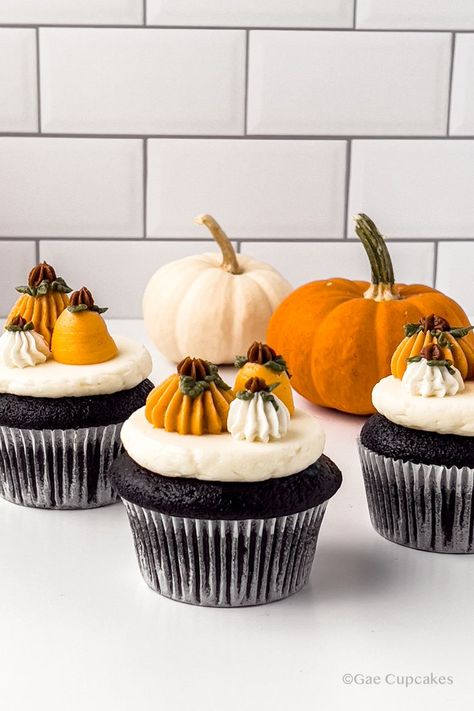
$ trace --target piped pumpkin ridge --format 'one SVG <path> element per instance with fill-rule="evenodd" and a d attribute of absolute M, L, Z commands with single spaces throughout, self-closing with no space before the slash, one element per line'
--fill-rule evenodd
<path fill-rule="evenodd" d="M 13 306 L 7 318 L 7 325 L 16 316 L 20 316 L 28 322 L 32 322 L 35 330 L 43 336 L 49 346 L 51 342 L 52 332 L 57 319 L 70 302 L 67 294 L 72 291 L 63 278 L 57 276 L 54 267 L 43 261 L 31 269 L 28 278 L 26 285 L 15 288 L 21 294 Z"/>
<path fill-rule="evenodd" d="M 186 357 L 177 365 L 177 372 L 152 390 L 147 399 L 145 411 L 146 418 L 153 426 L 167 431 L 193 435 L 216 434 L 226 431 L 229 405 L 235 396 L 232 390 L 220 377 L 217 366 L 203 359 Z"/>
<path fill-rule="evenodd" d="M 394 377 L 402 379 L 408 363 L 420 357 L 430 360 L 441 360 L 451 364 L 458 369 L 463 380 L 474 379 L 474 347 L 466 338 L 474 327 L 470 326 L 452 328 L 448 320 L 434 313 L 423 317 L 416 323 L 409 323 L 405 325 L 405 337 L 396 348 L 391 361 L 391 372 Z M 432 358 L 426 356 L 427 353 L 434 354 Z"/>

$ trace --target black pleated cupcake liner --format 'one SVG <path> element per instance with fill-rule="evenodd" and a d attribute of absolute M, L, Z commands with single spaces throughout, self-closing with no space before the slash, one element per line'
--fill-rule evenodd
<path fill-rule="evenodd" d="M 380 535 L 393 542 L 420 550 L 444 553 L 474 553 L 474 469 L 466 467 L 447 467 L 440 465 L 406 462 L 383 456 L 368 449 L 359 442 L 359 450 L 370 516 L 373 527 Z"/>
<path fill-rule="evenodd" d="M 0 426 L 0 496 L 13 503 L 31 507 L 53 509 L 85 509 L 103 506 L 117 502 L 119 498 L 108 477 L 109 469 L 122 450 L 120 437 L 121 423 L 104 426 L 62 430 L 40 430 L 22 429 Z"/>
<path fill-rule="evenodd" d="M 203 606 L 230 607 L 258 605 L 283 599 L 299 591 L 308 580 L 315 554 L 318 537 L 327 502 L 299 513 L 273 518 L 238 520 L 206 520 L 165 515 L 142 507 L 123 499 L 130 521 L 140 570 L 147 584 L 161 595 L 177 601 Z"/>

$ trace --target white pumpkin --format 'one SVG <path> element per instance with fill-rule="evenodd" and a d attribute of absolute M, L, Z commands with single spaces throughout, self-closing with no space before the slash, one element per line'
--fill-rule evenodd
<path fill-rule="evenodd" d="M 264 340 L 268 323 L 273 312 L 292 290 L 291 285 L 271 266 L 246 256 L 236 254 L 230 241 L 218 224 L 210 215 L 200 215 L 195 221 L 209 228 L 222 253 L 204 253 L 171 262 L 158 270 L 149 281 L 143 297 L 143 313 L 146 328 L 157 349 L 172 361 L 178 362 L 187 356 L 198 356 L 217 364 L 233 363 L 236 355 L 246 352 L 250 343 Z"/>

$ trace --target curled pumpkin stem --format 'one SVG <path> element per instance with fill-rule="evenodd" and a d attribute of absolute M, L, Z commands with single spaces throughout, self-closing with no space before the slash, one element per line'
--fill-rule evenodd
<path fill-rule="evenodd" d="M 242 273 L 235 251 L 231 242 L 228 237 L 218 223 L 211 215 L 205 214 L 201 214 L 195 218 L 195 222 L 206 226 L 209 230 L 221 250 L 223 258 L 221 267 L 232 274 L 237 275 Z"/>
<path fill-rule="evenodd" d="M 400 299 L 401 297 L 399 292 L 395 285 L 395 280 L 392 262 L 389 252 L 384 239 L 373 221 L 366 215 L 362 213 L 355 216 L 355 231 L 362 243 L 368 256 L 371 268 L 372 275 L 371 279 L 372 283 L 364 294 L 364 298 L 371 299 L 379 302 Z"/>

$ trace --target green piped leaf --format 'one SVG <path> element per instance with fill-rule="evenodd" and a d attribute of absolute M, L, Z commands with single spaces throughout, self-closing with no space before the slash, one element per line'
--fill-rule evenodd
<path fill-rule="evenodd" d="M 407 323 L 409 324 L 405 324 L 404 328 L 405 334 L 406 337 L 410 337 L 414 335 L 422 330 L 422 326 L 419 324 L 411 323 Z"/>
<path fill-rule="evenodd" d="M 457 339 L 462 338 L 468 335 L 469 332 L 474 329 L 474 326 L 469 326 L 467 327 L 463 327 L 451 329 L 449 332 L 453 337 Z"/>
<path fill-rule="evenodd" d="M 71 305 L 66 308 L 72 313 L 76 313 L 84 311 L 89 310 L 89 307 L 85 304 L 79 304 L 75 305 Z"/>
<path fill-rule="evenodd" d="M 253 393 L 247 390 L 241 390 L 236 393 L 236 397 L 239 399 L 246 401 L 252 400 L 256 393 Z"/>
<path fill-rule="evenodd" d="M 107 311 L 109 307 L 100 307 L 96 305 L 89 306 L 86 304 L 79 304 L 75 305 L 71 305 L 66 308 L 72 313 L 75 313 L 85 311 L 91 311 L 96 313 L 101 314 Z"/>
<path fill-rule="evenodd" d="M 263 365 L 270 370 L 277 373 L 286 372 L 287 368 L 286 362 L 282 356 L 277 356 L 275 359 L 268 361 Z"/>
<path fill-rule="evenodd" d="M 207 383 L 214 382 L 214 383 L 218 389 L 226 391 L 232 389 L 220 376 L 218 372 L 218 368 L 215 364 L 209 363 L 209 368 L 210 372 L 206 377 L 205 375 L 205 380 Z"/>
<path fill-rule="evenodd" d="M 193 399 L 201 395 L 204 391 L 209 389 L 209 384 L 205 381 L 197 381 L 191 376 L 185 375 L 180 377 L 180 391 L 185 395 L 187 395 Z"/>
<path fill-rule="evenodd" d="M 63 293 L 70 293 L 72 290 L 67 284 L 63 278 L 58 277 L 53 281 L 44 280 L 36 287 L 25 285 L 17 286 L 15 291 L 33 296 L 33 297 L 46 295 L 50 291 L 55 291 Z"/>
<path fill-rule="evenodd" d="M 5 326 L 5 330 L 12 332 L 25 332 L 34 329 L 34 325 L 32 321 L 28 322 L 26 325 L 22 327 L 18 325 L 9 325 Z"/>
<path fill-rule="evenodd" d="M 241 356 L 236 356 L 234 362 L 234 367 L 241 369 L 248 361 L 247 357 L 244 355 L 239 355 Z"/>

